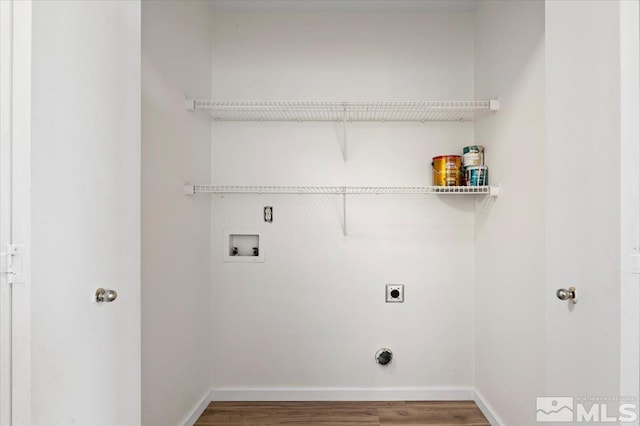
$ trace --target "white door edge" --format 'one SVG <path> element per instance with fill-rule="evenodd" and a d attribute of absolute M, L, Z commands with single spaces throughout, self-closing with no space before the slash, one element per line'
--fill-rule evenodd
<path fill-rule="evenodd" d="M 621 230 L 621 263 L 621 301 L 620 394 L 624 396 L 640 396 L 640 275 L 632 272 L 632 253 L 640 248 L 640 39 L 640 12 L 638 2 L 620 2 L 620 41 L 621 103 L 620 107 L 621 165 Z"/>
<path fill-rule="evenodd" d="M 11 113 L 12 103 L 12 38 L 13 0 L 5 2 L 0 2 L 0 92 L 0 98 L 0 251 L 3 255 L 2 262 L 2 272 L 7 267 L 4 256 L 6 248 L 10 241 L 10 216 L 11 208 L 10 203 L 11 137 L 12 133 L 11 129 L 12 121 Z M 11 290 L 8 284 L 6 276 L 3 272 L 0 276 L 0 426 L 7 426 L 11 424 Z"/>

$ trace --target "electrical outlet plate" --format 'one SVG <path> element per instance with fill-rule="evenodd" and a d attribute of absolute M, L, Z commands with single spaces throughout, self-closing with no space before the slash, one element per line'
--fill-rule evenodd
<path fill-rule="evenodd" d="M 264 222 L 271 223 L 273 222 L 273 207 L 271 206 L 266 206 L 263 208 L 263 212 Z"/>
<path fill-rule="evenodd" d="M 404 284 L 386 284 L 386 303 L 404 303 Z"/>

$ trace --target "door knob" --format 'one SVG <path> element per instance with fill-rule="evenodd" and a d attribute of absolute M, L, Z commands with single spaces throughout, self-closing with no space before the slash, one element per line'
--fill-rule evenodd
<path fill-rule="evenodd" d="M 562 288 L 557 290 L 556 295 L 560 300 L 568 300 L 572 303 L 574 304 L 577 302 L 576 293 L 576 289 L 575 287 L 571 287 L 568 289 L 564 289 Z"/>
<path fill-rule="evenodd" d="M 108 302 L 112 302 L 116 299 L 118 295 L 116 291 L 110 289 L 98 288 L 95 293 L 95 301 L 98 303 Z"/>

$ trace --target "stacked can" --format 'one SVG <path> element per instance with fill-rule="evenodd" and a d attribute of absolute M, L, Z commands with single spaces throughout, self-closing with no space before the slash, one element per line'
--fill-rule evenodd
<path fill-rule="evenodd" d="M 484 164 L 484 147 L 480 145 L 476 145 L 472 146 L 463 147 L 462 166 L 463 164 L 463 185 L 468 186 L 485 186 L 489 184 L 488 175 L 488 169 Z"/>

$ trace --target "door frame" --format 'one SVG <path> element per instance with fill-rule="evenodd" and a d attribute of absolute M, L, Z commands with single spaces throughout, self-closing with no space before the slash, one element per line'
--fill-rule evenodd
<path fill-rule="evenodd" d="M 5 2 L 0 2 L 0 94 L 0 145 L 0 251 L 2 255 L 2 274 L 0 274 L 0 425 L 10 425 L 11 420 L 11 289 L 8 284 L 5 272 L 6 267 L 5 250 L 10 241 L 11 185 L 10 187 L 12 119 L 12 98 L 13 44 L 12 40 L 13 32 L 13 0 Z"/>
<path fill-rule="evenodd" d="M 0 73 L 2 92 L 0 151 L 0 250 L 3 254 L 3 272 L 0 276 L 0 309 L 3 313 L 0 319 L 0 397 L 0 425 L 31 424 L 31 376 L 30 277 L 30 185 L 31 103 L 31 53 L 32 5 L 31 0 L 21 1 L 9 0 L 0 2 L 2 25 L 2 66 Z M 17 275 L 9 274 L 6 267 L 10 256 Z M 8 244 L 21 248 L 13 254 L 8 251 Z"/>
<path fill-rule="evenodd" d="M 621 321 L 620 350 L 620 396 L 640 397 L 640 274 L 632 272 L 632 254 L 640 252 L 640 64 L 640 8 L 638 2 L 620 1 L 620 149 L 621 171 L 620 189 L 621 193 L 620 242 L 621 255 L 620 266 L 621 279 L 620 298 Z"/>

